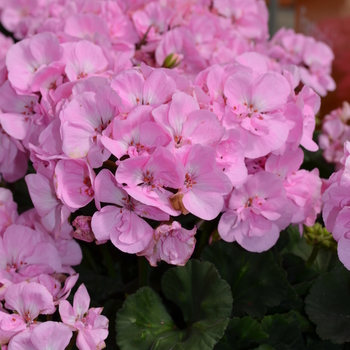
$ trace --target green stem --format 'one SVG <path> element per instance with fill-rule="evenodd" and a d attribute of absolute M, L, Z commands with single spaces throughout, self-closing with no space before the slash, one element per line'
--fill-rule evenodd
<path fill-rule="evenodd" d="M 139 43 L 137 44 L 136 45 L 136 50 L 139 50 L 146 42 L 148 34 L 152 26 L 152 23 L 148 28 L 146 32 Z"/>
<path fill-rule="evenodd" d="M 320 249 L 321 248 L 317 246 L 313 246 L 313 249 L 311 254 L 305 264 L 306 266 L 306 267 L 310 268 L 313 264 L 317 256 Z"/>
<path fill-rule="evenodd" d="M 142 257 L 139 257 L 138 260 L 138 270 L 139 274 L 138 278 L 139 284 L 139 288 L 147 285 L 148 283 L 148 266 L 149 264 L 146 258 Z"/>
<path fill-rule="evenodd" d="M 88 262 L 90 266 L 94 272 L 98 273 L 98 267 L 88 247 L 82 245 L 81 247 L 83 252 L 83 256 Z"/>
<path fill-rule="evenodd" d="M 108 275 L 112 278 L 115 279 L 117 278 L 116 273 L 114 267 L 114 263 L 108 246 L 106 245 L 108 244 L 103 244 L 99 246 L 102 253 L 106 260 L 106 266 L 108 271 Z"/>
<path fill-rule="evenodd" d="M 196 249 L 193 255 L 193 257 L 198 259 L 200 256 L 202 251 L 206 245 L 208 245 L 210 237 L 213 231 L 217 225 L 217 220 L 213 220 L 211 221 L 207 221 L 202 224 L 199 229 L 202 232 L 200 232 L 196 246 Z"/>
<path fill-rule="evenodd" d="M 73 336 L 69 344 L 68 345 L 65 350 L 70 350 L 74 348 L 72 347 L 76 344 L 77 334 L 78 336 L 78 331 L 75 331 Z"/>

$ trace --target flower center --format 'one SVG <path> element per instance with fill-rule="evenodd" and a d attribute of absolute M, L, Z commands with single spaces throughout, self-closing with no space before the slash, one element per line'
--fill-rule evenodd
<path fill-rule="evenodd" d="M 193 188 L 191 187 L 197 183 L 198 182 L 194 181 L 194 180 L 191 175 L 187 173 L 185 176 L 184 186 L 186 186 L 186 188 Z"/>

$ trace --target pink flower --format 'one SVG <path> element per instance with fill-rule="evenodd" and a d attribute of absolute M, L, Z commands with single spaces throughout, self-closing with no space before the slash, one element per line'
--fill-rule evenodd
<path fill-rule="evenodd" d="M 136 30 L 140 38 L 147 34 L 147 39 L 146 50 L 153 50 L 161 38 L 164 33 L 167 32 L 172 17 L 174 13 L 170 7 L 163 6 L 159 3 L 154 1 L 149 3 L 143 8 L 138 10 L 133 13 L 132 18 Z"/>
<path fill-rule="evenodd" d="M 38 213 L 41 218 L 41 222 L 46 229 L 57 237 L 61 235 L 68 238 L 72 232 L 72 228 L 69 224 L 68 219 L 72 211 L 58 199 L 56 195 L 52 177 L 54 172 L 49 171 L 48 174 L 44 174 L 43 168 L 37 168 L 38 174 L 28 174 L 25 178 L 32 201 Z"/>
<path fill-rule="evenodd" d="M 136 69 L 129 69 L 117 75 L 112 81 L 111 86 L 118 94 L 121 98 L 124 106 L 121 109 L 122 112 L 128 112 L 136 106 L 143 105 L 158 106 L 169 101 L 176 90 L 176 85 L 173 79 L 160 70 L 155 70 L 145 79 L 143 75 Z"/>
<path fill-rule="evenodd" d="M 0 269 L 7 277 L 7 279 L 19 282 L 31 277 L 44 273 L 48 274 L 61 271 L 62 267 L 61 260 L 57 248 L 52 244 L 45 241 L 40 232 L 35 231 L 28 227 L 20 225 L 10 225 L 5 231 L 2 238 L 0 236 Z"/>
<path fill-rule="evenodd" d="M 118 107 L 121 101 L 115 92 L 106 86 L 100 88 L 98 92 L 87 91 L 77 94 L 67 105 L 62 111 L 60 115 L 61 122 L 62 146 L 62 151 L 71 158 L 86 158 L 92 167 L 100 167 L 104 161 L 108 159 L 110 153 L 105 149 L 100 140 L 102 132 L 119 112 Z"/>
<path fill-rule="evenodd" d="M 1 237 L 8 226 L 15 223 L 17 219 L 18 215 L 17 210 L 17 205 L 13 200 L 13 196 L 10 190 L 4 188 L 0 188 L 0 235 Z"/>
<path fill-rule="evenodd" d="M 25 39 L 12 46 L 9 50 L 6 59 L 6 64 L 8 71 L 8 78 L 12 86 L 19 92 L 24 93 L 32 91 L 31 86 L 33 79 L 37 72 L 55 62 L 60 60 L 62 55 L 62 49 L 56 36 L 51 33 L 40 33 L 29 39 Z"/>
<path fill-rule="evenodd" d="M 123 188 L 130 196 L 144 204 L 157 207 L 168 214 L 178 216 L 179 212 L 174 210 L 170 202 L 169 198 L 173 193 L 165 188 L 178 189 L 181 185 L 181 172 L 173 154 L 168 150 L 162 147 L 158 147 L 156 151 L 150 156 L 141 156 L 127 159 L 121 162 L 116 172 L 116 178 L 118 182 L 127 184 Z"/>
<path fill-rule="evenodd" d="M 336 164 L 338 168 L 341 166 L 340 161 L 343 156 L 344 145 L 346 141 L 350 139 L 350 128 L 348 124 L 350 117 L 350 106 L 348 102 L 343 102 L 343 107 L 332 111 L 332 112 L 324 117 L 322 121 L 322 134 L 320 135 L 318 140 L 320 148 L 323 150 L 323 156 L 328 162 Z"/>
<path fill-rule="evenodd" d="M 207 65 L 205 61 L 200 55 L 196 48 L 195 41 L 193 36 L 189 30 L 182 27 L 178 27 L 169 31 L 164 35 L 157 48 L 155 54 L 156 61 L 159 66 L 163 66 L 164 63 L 167 57 L 172 54 L 172 55 L 176 54 L 178 56 L 183 57 L 177 70 L 192 74 L 196 74 L 207 67 Z"/>
<path fill-rule="evenodd" d="M 176 153 L 183 165 L 183 182 L 177 194 L 173 195 L 172 202 L 174 206 L 177 203 L 179 198 L 186 211 L 181 208 L 181 203 L 179 208 L 185 213 L 189 212 L 205 220 L 213 220 L 221 211 L 224 204 L 223 196 L 229 193 L 232 189 L 232 184 L 228 177 L 221 171 L 217 169 L 215 158 L 214 150 L 207 146 L 197 145 L 182 147 L 184 151 Z"/>
<path fill-rule="evenodd" d="M 349 218 L 350 208 L 349 206 L 344 206 L 337 216 L 333 232 L 332 233 L 334 238 L 338 243 L 338 253 L 339 259 L 349 271 L 350 269 L 350 222 Z"/>
<path fill-rule="evenodd" d="M 313 226 L 317 216 L 321 210 L 321 180 L 319 176 L 318 169 L 314 169 L 313 171 L 299 170 L 304 158 L 303 152 L 299 147 L 295 151 L 287 150 L 282 156 L 270 155 L 268 158 L 265 165 L 265 170 L 277 174 L 283 181 L 283 183 L 292 213 L 293 213 L 291 223 L 302 225 Z"/>
<path fill-rule="evenodd" d="M 5 308 L 16 311 L 26 325 L 29 326 L 33 324 L 35 319 L 41 314 L 52 314 L 55 310 L 52 296 L 46 288 L 40 284 L 35 282 L 27 283 L 29 282 L 22 282 L 22 283 L 10 285 L 5 294 Z"/>
<path fill-rule="evenodd" d="M 116 117 L 112 122 L 111 127 L 105 130 L 101 139 L 102 144 L 114 155 L 119 159 L 126 155 L 133 157 L 141 155 L 150 155 L 160 146 L 165 147 L 170 143 L 171 139 L 164 129 L 154 121 L 151 115 L 152 107 L 142 105 L 134 108 L 128 115 L 127 120 L 120 120 Z"/>
<path fill-rule="evenodd" d="M 289 128 L 284 117 L 281 113 L 286 103 L 291 90 L 287 80 L 282 76 L 272 72 L 265 73 L 257 77 L 252 71 L 246 69 L 242 69 L 228 78 L 225 85 L 224 92 L 227 99 L 225 126 L 230 126 L 238 129 L 242 136 L 242 140 L 245 146 L 245 156 L 249 158 L 255 158 L 263 156 L 274 150 L 282 146 L 288 137 Z"/>
<path fill-rule="evenodd" d="M 108 319 L 104 316 L 100 315 L 102 311 L 102 308 L 90 308 L 89 310 L 90 299 L 89 295 L 84 284 L 82 284 L 75 294 L 73 301 L 73 308 L 68 301 L 62 301 L 59 306 L 59 312 L 63 323 L 69 326 L 74 330 L 78 331 L 77 342 L 76 344 L 79 350 L 90 350 L 101 349 L 105 346 L 104 339 L 106 339 L 108 335 Z"/>
<path fill-rule="evenodd" d="M 0 310 L 0 345 L 6 344 L 10 339 L 9 349 L 20 349 L 20 347 L 15 347 L 17 342 L 21 343 L 20 339 L 23 339 L 26 334 L 30 332 L 35 328 L 36 318 L 41 314 L 50 314 L 54 313 L 55 309 L 52 296 L 46 288 L 40 284 L 35 282 L 23 282 L 9 286 L 5 294 L 5 307 L 16 312 L 13 314 L 5 314 Z"/>
<path fill-rule="evenodd" d="M 12 38 L 10 37 L 6 37 L 2 32 L 0 35 L 0 48 L 1 46 L 0 53 L 0 62 L 3 62 L 4 64 L 4 60 L 9 49 L 14 43 Z M 2 64 L 1 65 L 2 67 Z"/>
<path fill-rule="evenodd" d="M 5 181 L 10 182 L 14 182 L 24 177 L 27 171 L 28 165 L 28 155 L 26 154 L 22 144 L 17 140 L 6 133 L 0 125 L 0 173 L 3 177 Z"/>
<path fill-rule="evenodd" d="M 230 180 L 233 186 L 236 186 L 242 184 L 246 181 L 248 174 L 243 155 L 244 154 L 243 145 L 239 140 L 240 136 L 239 131 L 231 129 L 224 135 L 221 141 L 216 148 L 216 158 L 217 168 L 222 171 Z"/>
<path fill-rule="evenodd" d="M 9 349 L 18 350 L 64 350 L 68 345 L 72 336 L 72 332 L 69 327 L 59 322 L 48 321 L 43 323 L 39 324 L 31 331 L 26 331 L 22 332 L 16 336 L 12 339 L 9 345 Z"/>
<path fill-rule="evenodd" d="M 65 71 L 70 82 L 71 81 L 75 81 L 79 79 L 84 79 L 93 75 L 97 75 L 103 73 L 107 70 L 108 66 L 108 62 L 103 53 L 102 49 L 98 46 L 90 42 L 85 40 L 80 40 L 82 41 L 65 43 L 61 45 L 64 48 L 62 60 L 66 66 Z"/>
<path fill-rule="evenodd" d="M 72 212 L 75 210 L 83 207 L 92 201 L 94 197 L 93 183 L 94 183 L 95 174 L 89 165 L 84 160 L 78 159 L 70 159 L 68 160 L 59 160 L 56 165 L 54 176 L 54 184 L 56 191 L 57 198 L 61 200 Z"/>
<path fill-rule="evenodd" d="M 72 224 L 76 229 L 73 234 L 74 238 L 88 242 L 92 242 L 96 239 L 92 231 L 91 224 L 91 216 L 85 216 L 81 215 L 76 217 L 72 223 Z"/>
<path fill-rule="evenodd" d="M 150 243 L 144 250 L 137 254 L 139 256 L 145 256 L 152 266 L 156 266 L 158 261 L 164 260 L 169 264 L 184 266 L 194 251 L 196 240 L 194 236 L 196 233 L 196 226 L 191 230 L 187 230 L 181 227 L 180 223 L 174 221 L 171 225 L 162 224 L 154 230 L 153 239 Z"/>
<path fill-rule="evenodd" d="M 19 140 L 24 140 L 28 135 L 32 133 L 36 123 L 42 124 L 42 119 L 43 119 L 41 107 L 38 103 L 38 97 L 34 95 L 17 94 L 8 81 L 6 81 L 0 88 L 0 109 L 4 112 L 0 114 L 0 121 L 3 128 L 9 135 Z"/>
<path fill-rule="evenodd" d="M 75 274 L 68 277 L 62 274 L 54 274 L 52 275 L 42 274 L 29 280 L 32 282 L 36 282 L 45 287 L 51 294 L 53 298 L 54 305 L 58 305 L 62 300 L 66 300 L 70 294 L 71 290 L 77 282 L 79 275 Z M 64 286 L 62 288 L 60 284 L 64 282 Z"/>
<path fill-rule="evenodd" d="M 230 242 L 237 241 L 241 246 L 249 251 L 256 252 L 261 252 L 270 249 L 278 240 L 280 231 L 286 228 L 290 223 L 292 214 L 288 209 L 287 199 L 281 179 L 274 174 L 265 171 L 261 171 L 249 177 L 246 183 L 240 187 L 233 190 L 228 202 L 228 209 L 222 216 L 219 223 L 218 230 L 221 237 L 226 241 Z"/>
<path fill-rule="evenodd" d="M 115 178 L 110 171 L 103 169 L 97 176 L 95 182 L 96 197 L 97 207 L 100 208 L 100 202 L 113 204 L 113 206 L 109 205 L 104 207 L 93 215 L 91 225 L 93 233 L 98 241 L 105 241 L 110 239 L 117 248 L 124 252 L 133 253 L 137 253 L 143 250 L 149 243 L 152 238 L 153 230 L 151 226 L 139 216 L 157 220 L 169 220 L 169 215 L 157 208 L 148 206 L 141 203 L 129 196 L 118 184 Z"/>
<path fill-rule="evenodd" d="M 96 44 L 103 46 L 109 47 L 110 43 L 109 32 L 107 23 L 99 16 L 92 13 L 86 14 L 75 14 L 69 17 L 66 21 L 64 27 L 64 32 L 69 35 L 73 37 L 88 40 Z"/>
<path fill-rule="evenodd" d="M 321 96 L 325 96 L 327 93 L 327 91 L 331 91 L 335 90 L 336 86 L 334 80 L 330 75 L 331 71 L 331 65 L 334 58 L 334 54 L 329 46 L 322 42 L 316 42 L 313 38 L 309 37 L 305 45 L 305 48 L 303 60 L 304 60 L 305 64 L 309 69 L 303 68 L 305 67 L 300 67 L 301 73 L 301 79 L 304 84 L 310 86 L 314 90 Z"/>
<path fill-rule="evenodd" d="M 320 98 L 312 89 L 305 85 L 298 95 L 296 99 L 296 104 L 302 112 L 304 118 L 303 121 L 303 132 L 300 144 L 307 149 L 311 151 L 318 151 L 318 146 L 312 139 L 316 121 L 314 116 L 318 113 L 320 106 Z"/>
<path fill-rule="evenodd" d="M 215 114 L 209 111 L 199 109 L 199 105 L 194 98 L 183 92 L 177 92 L 172 96 L 172 100 L 169 106 L 163 105 L 155 109 L 152 113 L 156 121 L 168 131 L 172 138 L 172 146 L 178 148 L 187 144 L 200 144 L 215 147 L 224 134 L 225 130 L 219 123 Z"/>

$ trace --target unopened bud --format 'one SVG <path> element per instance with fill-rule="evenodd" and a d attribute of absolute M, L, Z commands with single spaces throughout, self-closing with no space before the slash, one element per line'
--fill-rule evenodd
<path fill-rule="evenodd" d="M 171 53 L 164 59 L 164 63 L 163 61 L 162 67 L 172 69 L 170 68 L 174 68 L 178 66 L 183 58 L 183 54 Z"/>
<path fill-rule="evenodd" d="M 304 235 L 307 243 L 313 246 L 317 246 L 326 250 L 329 250 L 336 251 L 337 247 L 337 243 L 329 231 L 319 223 L 316 223 L 314 226 L 310 227 L 304 226 Z"/>
<path fill-rule="evenodd" d="M 86 242 L 92 242 L 96 239 L 92 231 L 91 224 L 91 216 L 82 216 L 84 215 L 76 217 L 72 224 L 76 229 L 73 235 L 76 239 L 85 241 Z"/>

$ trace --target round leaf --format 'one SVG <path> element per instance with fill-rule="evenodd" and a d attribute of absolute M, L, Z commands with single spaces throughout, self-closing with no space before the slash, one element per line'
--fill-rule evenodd
<path fill-rule="evenodd" d="M 207 320 L 217 318 L 229 318 L 232 306 L 232 298 L 230 288 L 226 281 L 222 280 L 215 266 L 207 261 L 201 262 L 197 260 L 190 260 L 185 267 L 179 267 L 168 270 L 164 275 L 162 279 L 162 289 L 166 297 L 179 306 L 183 314 L 186 324 L 189 325 L 205 319 Z"/>
<path fill-rule="evenodd" d="M 230 287 L 227 282 L 221 279 L 219 274 L 214 265 L 208 262 L 200 262 L 196 260 L 190 260 L 185 267 L 179 267 L 168 270 L 164 275 L 162 279 L 162 289 L 166 297 L 180 307 L 185 321 L 189 331 L 188 335 L 188 339 L 184 344 L 184 349 L 212 349 L 214 346 L 223 335 L 228 323 L 232 307 L 232 297 Z"/>
<path fill-rule="evenodd" d="M 181 336 L 180 332 L 176 332 L 176 326 L 165 308 L 158 294 L 148 287 L 144 287 L 139 289 L 136 293 L 128 297 L 124 303 L 123 308 L 118 311 L 117 316 L 116 328 L 117 332 L 117 342 L 121 349 L 150 349 L 160 339 L 176 337 L 176 338 Z M 174 338 L 173 343 L 177 341 Z"/>
<path fill-rule="evenodd" d="M 350 305 L 349 301 L 350 297 L 350 272 L 343 267 L 338 267 L 327 273 L 318 277 L 316 281 L 311 288 L 309 294 L 306 299 L 306 311 L 311 320 L 317 325 L 317 334 L 323 339 L 329 339 L 335 343 L 342 343 L 350 341 Z"/>
<path fill-rule="evenodd" d="M 260 323 L 248 316 L 243 318 L 234 318 L 230 320 L 227 328 L 225 332 L 225 339 L 221 339 L 219 343 L 216 345 L 215 350 L 237 350 L 245 348 L 252 348 L 253 345 L 258 346 L 259 342 L 264 339 L 268 338 L 268 334 L 262 332 Z"/>
<path fill-rule="evenodd" d="M 172 268 L 165 273 L 162 279 L 162 289 L 165 297 L 175 303 L 181 309 L 187 328 L 183 330 L 178 329 L 162 303 L 160 297 L 149 287 L 142 288 L 135 294 L 128 297 L 122 308 L 117 314 L 116 328 L 117 332 L 117 342 L 122 350 L 136 349 L 183 350 L 192 349 L 211 350 L 223 335 L 228 323 L 232 305 L 232 297 L 229 285 L 222 279 L 212 263 L 190 260 L 185 267 Z"/>
<path fill-rule="evenodd" d="M 261 330 L 269 335 L 269 337 L 261 342 L 265 344 L 273 347 L 277 350 L 301 350 L 305 348 L 305 347 L 301 332 L 300 322 L 297 317 L 294 313 L 287 314 L 277 314 L 264 317 L 261 322 Z"/>
<path fill-rule="evenodd" d="M 204 259 L 214 263 L 222 278 L 230 284 L 233 297 L 233 316 L 243 316 L 247 314 L 253 317 L 263 317 L 266 312 L 266 307 L 279 305 L 286 296 L 289 285 L 286 279 L 285 273 L 279 265 L 274 261 L 274 257 L 271 252 L 257 253 L 251 253 L 246 251 L 234 243 L 230 243 L 219 241 L 204 249 L 201 256 Z"/>

